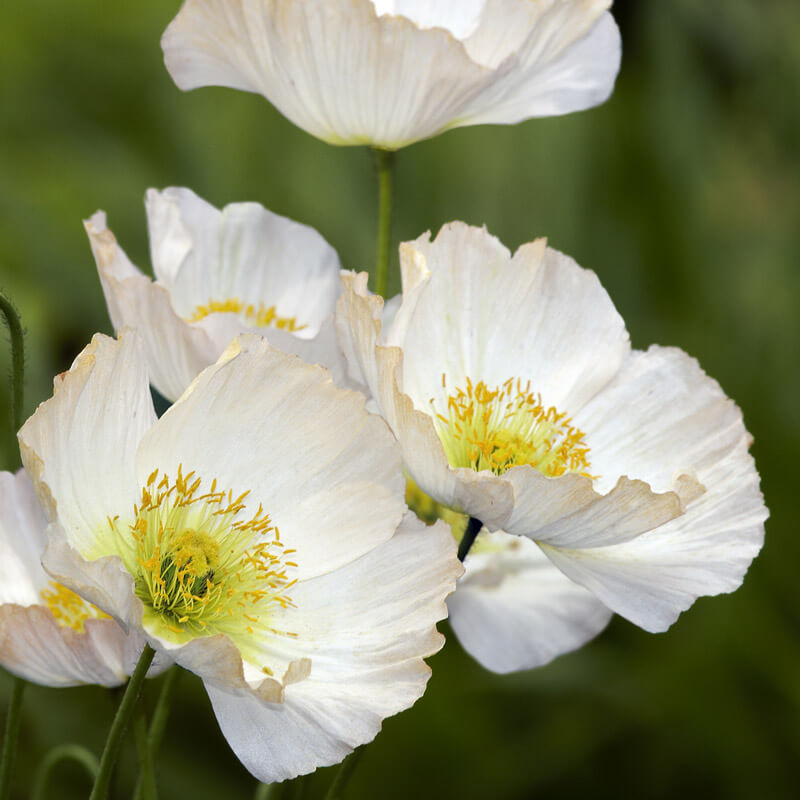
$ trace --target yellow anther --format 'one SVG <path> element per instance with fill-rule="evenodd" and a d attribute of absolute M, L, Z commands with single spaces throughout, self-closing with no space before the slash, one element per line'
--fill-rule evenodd
<path fill-rule="evenodd" d="M 589 449 L 584 440 L 584 433 L 573 426 L 566 413 L 544 406 L 539 395 L 531 391 L 530 383 L 508 378 L 500 387 L 490 388 L 483 382 L 474 383 L 467 377 L 466 387 L 449 394 L 444 402 L 446 414 L 438 410 L 436 400 L 431 403 L 433 421 L 451 466 L 470 468 L 478 471 L 487 470 L 500 476 L 513 466 L 530 465 L 552 478 L 573 471 L 590 477 Z M 447 388 L 445 376 L 442 387 Z"/>
<path fill-rule="evenodd" d="M 83 632 L 85 624 L 89 619 L 111 619 L 94 606 L 84 600 L 78 595 L 55 581 L 50 581 L 48 588 L 44 588 L 39 592 L 44 603 L 50 610 L 57 622 L 62 626 L 71 628 L 78 632 Z"/>
<path fill-rule="evenodd" d="M 210 299 L 206 305 L 198 305 L 188 320 L 192 322 L 198 322 L 213 313 L 233 313 L 240 317 L 247 325 L 254 327 L 271 327 L 292 332 L 302 331 L 307 325 L 298 323 L 296 317 L 286 317 L 278 315 L 275 305 L 266 307 L 262 302 L 257 305 L 245 303 L 236 297 L 222 301 Z"/>

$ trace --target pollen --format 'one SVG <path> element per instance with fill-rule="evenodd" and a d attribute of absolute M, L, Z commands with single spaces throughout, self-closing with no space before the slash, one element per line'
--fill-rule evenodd
<path fill-rule="evenodd" d="M 444 402 L 430 401 L 434 424 L 451 466 L 491 472 L 500 476 L 513 466 L 530 465 L 549 477 L 556 477 L 569 472 L 590 476 L 589 448 L 586 443 L 584 433 L 575 427 L 565 413 L 544 405 L 540 395 L 532 391 L 530 383 L 511 378 L 498 387 L 490 388 L 483 382 L 473 383 L 468 377 L 465 387 L 448 394 L 446 378 L 443 374 L 442 380 L 445 396 Z"/>
<path fill-rule="evenodd" d="M 48 588 L 44 588 L 39 592 L 44 603 L 51 612 L 59 625 L 70 628 L 80 633 L 84 631 L 85 623 L 91 619 L 110 619 L 107 615 L 75 593 L 55 581 L 51 581 Z"/>
<path fill-rule="evenodd" d="M 135 591 L 145 607 L 145 615 L 165 633 L 181 643 L 195 637 L 224 633 L 239 641 L 259 628 L 274 631 L 276 610 L 293 605 L 288 593 L 294 583 L 286 557 L 295 553 L 284 548 L 277 529 L 260 505 L 255 511 L 248 510 L 248 493 L 238 494 L 218 488 L 216 479 L 207 483 L 193 472 L 185 473 L 180 466 L 174 479 L 156 470 L 149 477 L 141 492 L 141 502 L 134 507 L 133 523 L 122 525 L 117 518 L 107 521 L 120 541 L 120 550 L 129 553 L 125 564 L 134 576 Z"/>
<path fill-rule="evenodd" d="M 248 325 L 252 327 L 271 327 L 292 332 L 298 332 L 306 329 L 307 325 L 298 323 L 296 317 L 285 317 L 278 314 L 274 305 L 268 307 L 261 303 L 257 305 L 245 303 L 237 298 L 222 301 L 211 299 L 204 305 L 199 305 L 187 320 L 191 322 L 198 322 L 213 313 L 233 313 L 237 315 Z"/>

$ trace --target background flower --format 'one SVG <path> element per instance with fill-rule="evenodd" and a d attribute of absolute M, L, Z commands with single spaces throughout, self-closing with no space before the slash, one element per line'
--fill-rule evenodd
<path fill-rule="evenodd" d="M 0 665 L 29 681 L 54 687 L 96 684 L 112 687 L 125 683 L 135 666 L 144 645 L 144 638 L 135 632 L 128 636 L 117 623 L 54 580 L 44 570 L 40 562 L 45 545 L 48 521 L 36 497 L 32 483 L 24 469 L 14 474 L 0 471 Z M 149 670 L 151 678 L 170 664 L 169 659 L 162 659 Z"/>
<path fill-rule="evenodd" d="M 146 204 L 152 261 L 156 280 L 150 280 L 131 263 L 106 225 L 105 213 L 99 212 L 85 223 L 111 318 L 117 332 L 127 326 L 138 330 L 145 344 L 151 382 L 169 400 L 174 402 L 202 369 L 214 362 L 238 333 L 257 332 L 283 351 L 302 356 L 307 362 L 324 364 L 339 382 L 344 374 L 331 316 L 340 290 L 338 255 L 315 230 L 268 211 L 257 203 L 234 203 L 220 211 L 185 188 L 170 188 L 163 191 L 148 190 Z"/>
<path fill-rule="evenodd" d="M 460 3 L 426 3 L 404 0 L 187 0 L 161 39 L 167 68 L 182 90 L 216 84 L 263 94 L 291 121 L 313 135 L 334 144 L 369 144 L 393 150 L 455 127 L 486 123 L 509 123 L 584 109 L 604 101 L 612 90 L 620 59 L 620 35 L 608 9 L 611 0 L 472 0 Z"/>

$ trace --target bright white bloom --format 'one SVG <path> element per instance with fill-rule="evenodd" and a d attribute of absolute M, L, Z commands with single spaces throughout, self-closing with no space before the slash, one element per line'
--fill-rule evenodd
<path fill-rule="evenodd" d="M 162 38 L 167 69 L 182 90 L 215 84 L 262 94 L 292 122 L 318 138 L 339 145 L 369 144 L 392 150 L 456 127 L 486 123 L 511 124 L 530 118 L 563 114 L 595 106 L 610 96 L 620 63 L 620 34 L 608 9 L 612 0 L 186 0 Z"/>
<path fill-rule="evenodd" d="M 23 469 L 15 474 L 0 471 L 0 664 L 13 673 L 35 683 L 55 687 L 89 684 L 116 686 L 125 682 L 135 666 L 144 644 L 144 639 L 138 632 L 127 636 L 117 623 L 46 574 L 40 562 L 46 539 L 45 534 L 48 522 L 35 494 L 31 481 Z M 154 675 L 166 664 L 161 658 L 160 665 L 152 666 L 149 675 Z"/>
<path fill-rule="evenodd" d="M 57 517 L 60 528 L 51 527 L 44 563 L 50 573 L 128 627 L 143 630 L 152 646 L 203 679 L 224 734 L 243 763 L 262 781 L 282 780 L 337 761 L 377 734 L 383 718 L 409 707 L 423 692 L 430 671 L 422 659 L 438 650 L 443 641 L 434 624 L 446 614 L 445 600 L 461 571 L 447 527 L 430 531 L 405 508 L 398 446 L 381 418 L 365 413 L 363 396 L 335 388 L 327 371 L 275 350 L 262 338 L 247 334 L 234 341 L 219 362 L 203 371 L 178 402 L 156 421 L 149 393 L 146 364 L 138 335 L 126 331 L 119 342 L 98 334 L 19 433 L 21 451 L 39 494 Z"/>
<path fill-rule="evenodd" d="M 366 385 L 401 443 L 406 469 L 421 490 L 440 503 L 481 520 L 489 530 L 503 532 L 479 543 L 450 607 L 453 627 L 469 650 L 488 667 L 501 671 L 533 666 L 581 644 L 604 626 L 613 610 L 649 631 L 663 631 L 699 596 L 734 591 L 762 544 L 767 515 L 740 410 L 688 355 L 679 350 L 654 346 L 645 352 L 632 350 L 624 324 L 595 275 L 539 241 L 522 246 L 514 256 L 486 231 L 453 222 L 431 243 L 429 234 L 401 246 L 403 301 L 387 330 L 381 330 L 381 299 L 366 295 L 366 276 L 347 276 L 338 316 L 342 342 L 355 373 Z M 533 539 L 549 561 L 523 542 L 514 544 L 504 533 Z"/>
<path fill-rule="evenodd" d="M 155 283 L 132 264 L 106 225 L 105 213 L 99 212 L 85 222 L 113 325 L 118 332 L 127 326 L 137 329 L 144 340 L 151 380 L 160 393 L 170 401 L 177 399 L 201 370 L 216 361 L 234 337 L 243 332 L 258 333 L 279 349 L 330 368 L 338 384 L 342 374 L 341 357 L 335 338 L 333 314 L 340 290 L 340 263 L 336 252 L 315 230 L 275 214 L 256 203 L 234 203 L 220 211 L 186 188 L 169 188 L 161 192 L 150 189 L 145 198 Z"/>

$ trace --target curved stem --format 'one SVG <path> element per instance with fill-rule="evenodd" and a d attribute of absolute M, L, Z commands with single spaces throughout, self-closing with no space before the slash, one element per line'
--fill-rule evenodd
<path fill-rule="evenodd" d="M 483 526 L 482 522 L 474 517 L 470 517 L 466 530 L 459 544 L 458 551 L 458 559 L 463 562 L 476 539 L 478 534 Z"/>
<path fill-rule="evenodd" d="M 113 768 L 118 757 L 123 737 L 129 723 L 143 683 L 156 651 L 146 644 L 130 679 L 111 726 L 100 764 L 100 769 L 93 789 L 90 795 L 90 800 L 106 800 L 108 793 Z"/>
<path fill-rule="evenodd" d="M 46 800 L 47 796 L 46 792 L 49 778 L 55 767 L 63 761 L 74 761 L 83 767 L 92 781 L 96 779 L 99 768 L 99 762 L 96 756 L 89 750 L 79 745 L 70 744 L 57 746 L 48 752 L 38 767 L 34 776 L 31 800 Z"/>
<path fill-rule="evenodd" d="M 149 753 L 150 765 L 154 764 L 155 755 L 161 744 L 166 727 L 172 697 L 176 683 L 181 671 L 178 667 L 172 667 L 165 674 L 159 695 L 146 738 L 146 743 Z M 144 783 L 144 775 L 139 775 L 134 795 L 135 800 L 142 800 L 146 797 Z"/>
<path fill-rule="evenodd" d="M 378 175 L 378 228 L 375 277 L 375 292 L 385 298 L 387 293 L 391 245 L 392 198 L 393 167 L 396 154 L 392 151 L 373 148 L 376 168 Z"/>
<path fill-rule="evenodd" d="M 5 734 L 3 743 L 2 758 L 0 765 L 0 800 L 6 800 L 9 796 L 11 779 L 16 753 L 21 717 L 21 706 L 26 683 L 22 678 L 15 677 L 7 715 Z"/>
<path fill-rule="evenodd" d="M 366 749 L 366 746 L 361 746 L 354 751 L 341 765 L 325 797 L 325 800 L 340 800 L 352 776 Z"/>
<path fill-rule="evenodd" d="M 12 419 L 15 434 L 22 427 L 23 419 L 24 379 L 24 335 L 19 315 L 10 300 L 0 293 L 0 309 L 10 332 L 12 368 L 11 374 L 12 388 L 12 399 L 11 403 Z"/>

